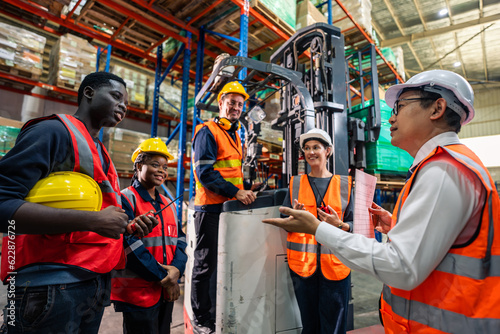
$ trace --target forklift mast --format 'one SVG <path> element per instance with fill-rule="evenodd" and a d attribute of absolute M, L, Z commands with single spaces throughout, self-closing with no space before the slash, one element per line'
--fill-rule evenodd
<path fill-rule="evenodd" d="M 299 136 L 315 127 L 324 130 L 331 136 L 334 147 L 334 154 L 329 158 L 328 168 L 333 174 L 346 175 L 355 168 L 363 168 L 367 164 L 364 153 L 365 135 L 365 123 L 358 119 L 348 119 L 346 101 L 350 101 L 347 94 L 348 75 L 344 47 L 344 38 L 339 28 L 323 23 L 317 23 L 299 30 L 272 55 L 269 63 L 243 57 L 229 56 L 216 61 L 211 75 L 196 97 L 195 101 L 197 108 L 218 112 L 217 94 L 226 83 L 232 81 L 240 81 L 250 96 L 248 104 L 251 108 L 243 113 L 240 119 L 247 129 L 247 153 L 243 166 L 245 180 L 250 181 L 255 179 L 258 158 L 262 152 L 262 146 L 256 142 L 260 131 L 260 120 L 250 115 L 262 113 L 260 107 L 277 92 L 280 92 L 281 109 L 277 118 L 272 121 L 272 128 L 283 131 L 283 154 L 282 187 L 286 187 L 291 176 L 309 172 L 305 159 L 300 159 L 302 154 L 299 144 Z M 380 129 L 380 111 L 377 116 L 371 116 L 375 121 L 368 127 L 372 129 Z M 245 68 L 249 70 L 245 79 L 238 79 L 239 73 Z M 377 140 L 377 133 L 369 137 L 370 141 Z M 299 160 L 306 166 L 300 166 Z M 260 108 L 256 113 L 254 108 Z"/>
<path fill-rule="evenodd" d="M 344 38 L 339 28 L 323 23 L 318 23 L 299 30 L 271 56 L 271 63 L 279 64 L 283 67 L 301 73 L 303 81 L 313 101 L 315 113 L 315 126 L 325 131 L 331 136 L 334 146 L 334 154 L 329 158 L 328 168 L 333 174 L 347 175 L 349 167 L 349 153 L 347 127 L 347 115 L 345 106 L 346 98 L 346 68 L 344 54 Z M 292 87 L 286 87 L 282 93 L 281 108 L 278 119 L 273 122 L 273 128 L 282 129 L 284 133 L 283 154 L 283 182 L 285 186 L 290 176 L 299 174 L 297 161 L 302 153 L 299 144 L 299 136 L 309 130 L 297 117 L 296 102 L 299 93 Z"/>

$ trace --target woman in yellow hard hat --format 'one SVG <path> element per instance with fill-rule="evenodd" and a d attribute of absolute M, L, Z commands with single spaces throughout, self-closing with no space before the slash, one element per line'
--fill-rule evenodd
<path fill-rule="evenodd" d="M 149 235 L 139 238 L 132 234 L 124 238 L 124 245 L 127 255 L 127 266 L 125 270 L 116 271 L 112 280 L 112 290 L 111 299 L 114 303 L 116 312 L 123 312 L 123 323 L 124 333 L 170 333 L 170 326 L 174 301 L 179 298 L 180 292 L 177 280 L 183 273 L 187 259 L 185 252 L 186 242 L 184 233 L 178 224 L 175 206 L 173 205 L 157 214 L 158 224 Z M 169 199 L 159 193 L 156 187 L 160 186 L 167 180 L 168 161 L 174 158 L 168 151 L 166 144 L 159 138 L 150 138 L 141 143 L 131 157 L 134 164 L 134 174 L 130 186 L 122 191 L 122 205 L 130 219 L 145 214 L 158 211 L 171 203 Z"/>

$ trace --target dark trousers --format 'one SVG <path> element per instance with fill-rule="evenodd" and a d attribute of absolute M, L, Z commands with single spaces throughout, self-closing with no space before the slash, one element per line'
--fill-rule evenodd
<path fill-rule="evenodd" d="M 295 293 L 300 311 L 303 330 L 301 334 L 333 334 L 331 333 L 341 334 L 346 333 L 347 318 L 351 275 L 342 280 L 337 281 L 327 280 L 318 270 L 310 277 L 304 278 L 298 275 L 291 270 L 290 271 Z"/>
<path fill-rule="evenodd" d="M 197 321 L 202 324 L 210 320 L 214 316 L 211 316 L 211 309 L 215 310 L 215 302 L 210 295 L 214 295 L 215 285 L 210 284 L 212 274 L 216 273 L 217 267 L 218 230 L 220 213 L 195 212 L 194 219 L 195 228 L 197 240 L 194 252 L 194 262 L 192 276 L 191 303 L 193 312 Z"/>
<path fill-rule="evenodd" d="M 13 305 L 15 309 L 11 312 L 7 307 L 7 315 L 11 314 L 15 317 L 15 321 L 10 322 L 11 318 L 7 316 L 5 320 L 8 325 L 8 333 L 74 333 L 97 334 L 99 329 L 105 306 L 109 305 L 110 281 L 110 275 L 101 275 L 94 279 L 75 283 L 55 285 L 49 285 L 34 287 L 15 287 L 15 298 L 8 298 L 8 305 Z"/>
<path fill-rule="evenodd" d="M 172 320 L 172 314 L 174 302 L 169 302 L 162 299 L 158 307 L 146 309 L 138 309 L 131 312 L 123 312 L 123 333 L 126 334 L 170 334 L 170 327 Z"/>

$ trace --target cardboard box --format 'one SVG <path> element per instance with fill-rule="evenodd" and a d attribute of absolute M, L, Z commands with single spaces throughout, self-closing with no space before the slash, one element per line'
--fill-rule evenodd
<path fill-rule="evenodd" d="M 133 172 L 133 164 L 131 160 L 132 154 L 143 141 L 151 137 L 149 134 L 118 128 L 107 128 L 104 132 L 103 143 L 108 151 L 117 171 L 122 173 L 125 172 Z M 178 140 L 172 140 L 167 147 L 170 153 L 174 156 L 174 160 L 169 161 L 169 163 L 176 162 L 178 154 Z M 165 143 L 168 138 L 161 137 L 161 138 Z"/>
<path fill-rule="evenodd" d="M 6 126 L 20 128 L 24 125 L 24 122 L 10 119 L 8 118 L 0 117 L 0 126 Z"/>
<path fill-rule="evenodd" d="M 15 75 L 21 75 L 37 81 L 42 73 L 43 65 L 43 61 L 42 57 L 46 41 L 46 38 L 30 31 L 0 22 L 0 70 L 9 72 Z"/>
<path fill-rule="evenodd" d="M 309 0 L 305 0 L 297 5 L 297 9 L 296 16 L 297 17 L 296 24 L 296 30 L 306 27 L 315 23 L 321 22 L 328 23 L 327 19 L 320 10 L 318 10 Z"/>
<path fill-rule="evenodd" d="M 49 83 L 56 86 L 76 91 L 87 74 L 94 72 L 96 67 L 97 49 L 86 40 L 70 34 L 67 34 L 60 37 L 55 46 L 51 50 L 49 62 L 50 64 Z"/>

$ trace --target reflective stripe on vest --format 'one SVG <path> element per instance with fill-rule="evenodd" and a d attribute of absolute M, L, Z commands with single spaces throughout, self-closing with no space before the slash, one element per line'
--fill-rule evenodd
<path fill-rule="evenodd" d="M 158 262 L 167 265 L 171 263 L 174 257 L 178 240 L 177 219 L 175 205 L 161 212 L 158 224 L 151 233 L 136 241 L 125 249 L 127 255 L 134 251 L 139 247 L 144 246 Z M 111 300 L 124 302 L 142 307 L 150 307 L 156 304 L 161 298 L 162 288 L 159 282 L 149 282 L 144 279 L 137 273 L 127 268 L 126 269 L 113 272 L 111 298 Z M 128 200 L 134 211 L 135 217 L 146 213 L 152 210 L 156 210 L 151 203 L 144 200 L 133 186 L 130 186 L 121 192 Z M 164 206 L 172 202 L 160 194 Z"/>
<path fill-rule="evenodd" d="M 407 332 L 421 331 L 433 333 L 439 331 L 454 333 L 492 333 L 500 331 L 500 296 L 497 292 L 500 288 L 500 249 L 492 247 L 500 242 L 498 231 L 500 230 L 500 201 L 489 174 L 473 152 L 463 145 L 452 145 L 444 147 L 439 147 L 421 162 L 402 190 L 395 211 L 393 225 L 397 223 L 400 211 L 409 194 L 415 176 L 422 167 L 432 160 L 454 161 L 465 173 L 468 169 L 477 175 L 487 193 L 483 208 L 482 219 L 475 236 L 464 246 L 452 247 L 434 271 L 417 287 L 409 292 L 384 286 L 382 305 L 382 314 L 387 332 L 401 332 L 402 327 Z"/>
<path fill-rule="evenodd" d="M 196 140 L 196 135 L 202 127 L 207 127 L 214 137 L 217 147 L 217 157 L 216 161 L 210 160 L 202 160 L 196 161 L 196 152 L 193 150 L 192 157 L 196 187 L 195 206 L 215 204 L 221 204 L 232 198 L 223 196 L 204 188 L 198 177 L 196 169 L 201 165 L 213 165 L 214 170 L 218 171 L 224 180 L 231 183 L 239 189 L 243 189 L 243 175 L 241 167 L 242 165 L 242 151 L 241 142 L 238 134 L 236 132 L 236 141 L 232 139 L 229 134 L 213 121 L 209 121 L 196 126 L 193 144 Z"/>
<path fill-rule="evenodd" d="M 241 178 L 224 178 L 225 181 L 229 182 L 234 185 L 238 187 L 243 185 L 243 179 Z M 203 186 L 200 181 L 196 182 L 196 188 L 197 190 L 204 187 Z"/>
<path fill-rule="evenodd" d="M 84 134 L 79 131 L 78 127 L 72 120 L 73 116 L 65 115 L 59 115 L 60 119 L 64 122 L 76 140 L 77 146 L 78 158 L 75 157 L 75 160 L 79 160 L 79 164 L 75 162 L 75 172 L 80 172 L 88 175 L 95 179 L 95 175 L 94 171 L 97 166 L 101 167 L 101 162 L 98 154 L 94 159 L 91 148 L 87 143 Z M 115 196 L 119 207 L 121 205 L 121 201 L 120 194 L 114 191 L 113 186 L 108 180 L 98 180 L 97 181 L 104 197 L 106 194 Z M 100 142 L 105 157 L 109 163 L 109 169 L 112 169 L 112 173 L 117 174 L 104 146 Z"/>
<path fill-rule="evenodd" d="M 108 273 L 114 268 L 124 267 L 125 261 L 122 237 L 118 239 L 105 238 L 93 232 L 74 232 L 70 233 L 45 235 L 27 234 L 16 234 L 16 258 L 15 269 L 7 263 L 7 256 L 1 258 L 1 277 L 2 281 L 6 280 L 8 272 L 15 272 L 28 265 L 39 263 L 56 263 L 79 267 L 97 273 Z M 90 176 L 98 183 L 103 191 L 103 208 L 111 205 L 116 206 L 121 206 L 118 183 L 118 177 L 107 152 L 103 146 L 103 155 L 110 160 L 110 167 L 107 174 L 105 174 L 100 163 L 93 163 L 100 160 L 94 141 L 84 124 L 71 115 L 53 115 L 32 120 L 23 125 L 23 130 L 39 122 L 51 119 L 57 119 L 63 123 L 71 138 L 71 144 L 69 157 L 71 164 L 62 161 L 60 165 L 54 166 L 52 171 L 77 171 Z M 4 239 L 2 251 L 7 254 L 8 239 Z"/>
<path fill-rule="evenodd" d="M 445 310 L 413 300 L 408 300 L 391 293 L 391 288 L 384 284 L 383 289 L 383 300 L 390 305 L 393 312 L 402 317 L 437 330 L 447 333 L 460 334 L 470 334 L 475 333 L 479 334 L 486 333 L 497 333 L 500 329 L 500 319 L 480 318 L 476 318 L 466 317 L 462 314 Z M 422 332 L 430 332 L 430 329 L 427 329 Z M 413 332 L 409 328 L 407 332 Z M 387 325 L 385 320 L 384 317 L 384 324 Z"/>
<path fill-rule="evenodd" d="M 309 277 L 316 271 L 317 265 L 317 254 L 320 253 L 321 272 L 325 278 L 332 280 L 339 280 L 343 279 L 349 275 L 350 269 L 340 262 L 327 247 L 318 245 L 314 236 L 309 234 L 301 233 L 288 233 L 287 242 L 287 248 L 288 262 L 290 267 L 294 272 L 303 277 Z M 335 210 L 342 220 L 350 199 L 351 187 L 351 179 L 347 176 L 334 175 L 329 183 L 328 188 L 323 200 Z M 293 176 L 290 182 L 290 197 L 292 207 L 295 200 L 305 205 L 306 210 L 317 216 L 317 208 L 316 197 L 309 183 L 307 175 L 302 175 L 301 177 Z"/>

